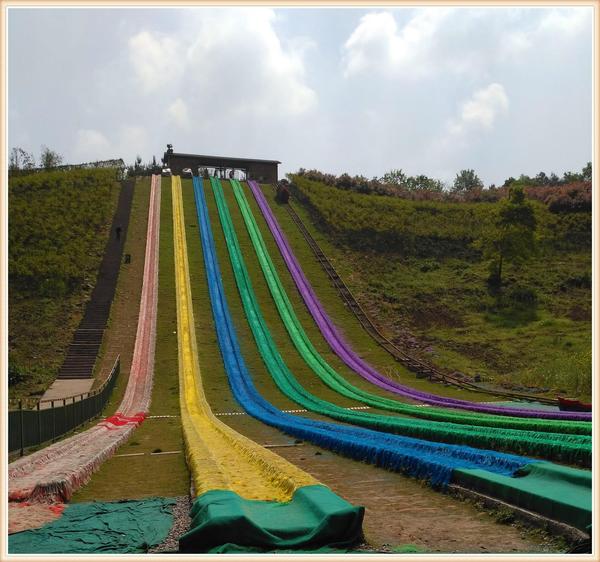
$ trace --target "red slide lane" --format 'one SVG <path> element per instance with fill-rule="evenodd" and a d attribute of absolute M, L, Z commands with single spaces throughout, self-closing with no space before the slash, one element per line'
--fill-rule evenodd
<path fill-rule="evenodd" d="M 76 490 L 88 482 L 93 472 L 97 470 L 133 432 L 144 419 L 150 406 L 153 376 L 156 327 L 160 209 L 160 176 L 152 176 L 143 282 L 135 345 L 128 383 L 123 399 L 117 412 L 89 429 L 15 461 L 9 465 L 8 475 L 9 491 L 9 533 L 30 528 L 24 520 L 27 516 L 28 508 L 38 504 L 45 504 L 45 511 L 56 516 L 60 514 L 60 507 L 46 505 L 68 501 Z"/>

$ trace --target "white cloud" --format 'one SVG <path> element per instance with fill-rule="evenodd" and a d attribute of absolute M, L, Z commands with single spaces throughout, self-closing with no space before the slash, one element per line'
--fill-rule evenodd
<path fill-rule="evenodd" d="M 129 41 L 129 60 L 137 77 L 146 93 L 152 92 L 179 75 L 179 67 L 180 55 L 178 42 L 174 38 L 158 36 L 147 31 L 143 31 L 133 36 Z"/>
<path fill-rule="evenodd" d="M 313 108 L 317 101 L 316 92 L 306 84 L 305 76 L 304 55 L 312 42 L 296 38 L 284 47 L 274 27 L 275 15 L 272 9 L 253 8 L 204 13 L 197 21 L 198 29 L 195 40 L 187 47 L 187 73 L 193 84 L 195 109 L 201 109 L 205 118 L 209 117 L 207 107 L 211 105 L 211 112 L 220 112 L 220 118 L 276 115 L 298 116 Z"/>
<path fill-rule="evenodd" d="M 92 129 L 78 129 L 76 136 L 75 153 L 77 158 L 83 161 L 94 161 L 100 159 L 111 157 L 111 145 L 107 138 L 99 131 Z"/>
<path fill-rule="evenodd" d="M 397 77 L 405 79 L 439 78 L 441 73 L 478 77 L 488 72 L 491 65 L 500 62 L 521 63 L 525 52 L 547 49 L 550 44 L 563 46 L 591 28 L 592 14 L 591 7 L 559 8 L 528 11 L 526 18 L 524 10 L 471 9 L 431 7 L 415 10 L 403 25 L 399 25 L 397 15 L 405 12 L 372 12 L 363 16 L 342 47 L 342 72 L 345 78 L 377 73 L 385 77 Z"/>
<path fill-rule="evenodd" d="M 81 162 L 121 157 L 130 162 L 139 154 L 146 155 L 149 148 L 147 130 L 143 127 L 132 125 L 124 125 L 117 128 L 113 134 L 108 136 L 96 129 L 81 129 L 77 130 L 73 155 L 76 161 Z"/>
<path fill-rule="evenodd" d="M 504 88 L 500 83 L 493 83 L 474 92 L 470 98 L 462 104 L 459 114 L 447 122 L 440 143 L 442 147 L 460 148 L 465 146 L 473 135 L 477 135 L 483 131 L 491 131 L 497 118 L 508 113 L 509 100 Z"/>
<path fill-rule="evenodd" d="M 591 24 L 592 20 L 592 7 L 585 7 L 580 7 L 551 9 L 542 17 L 536 30 L 537 33 L 547 33 L 552 35 L 565 36 L 572 36 L 578 34 Z"/>
<path fill-rule="evenodd" d="M 429 64 L 436 34 L 451 10 L 443 8 L 419 10 L 400 31 L 394 17 L 390 12 L 371 13 L 362 17 L 359 24 L 345 43 L 343 49 L 343 73 L 347 77 L 371 70 L 390 70 L 412 76 L 421 76 L 429 73 L 433 70 Z"/>
<path fill-rule="evenodd" d="M 461 122 L 467 126 L 479 126 L 485 129 L 491 129 L 498 114 L 507 113 L 509 102 L 504 88 L 501 84 L 493 83 L 488 86 L 475 92 L 471 98 L 463 105 L 460 118 Z"/>
<path fill-rule="evenodd" d="M 135 154 L 145 155 L 150 152 L 150 148 L 148 140 L 148 132 L 143 126 L 131 125 L 123 125 L 118 130 L 116 144 L 118 154 L 122 154 L 125 159 L 133 160 Z"/>
<path fill-rule="evenodd" d="M 188 109 L 186 104 L 181 98 L 177 98 L 169 107 L 167 110 L 167 113 L 171 119 L 179 128 L 186 129 L 190 128 L 190 119 Z"/>

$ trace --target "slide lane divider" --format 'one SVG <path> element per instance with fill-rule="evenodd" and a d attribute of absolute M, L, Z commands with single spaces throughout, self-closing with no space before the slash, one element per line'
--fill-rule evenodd
<path fill-rule="evenodd" d="M 591 414 L 585 413 L 544 411 L 527 408 L 511 408 L 444 397 L 405 386 L 382 375 L 375 368 L 359 357 L 341 335 L 338 329 L 323 307 L 303 272 L 301 267 L 257 182 L 250 180 L 248 184 L 275 239 L 284 260 L 310 312 L 326 340 L 337 355 L 358 374 L 373 384 L 400 395 L 446 408 L 455 408 L 514 417 L 525 417 L 562 420 L 587 421 L 591 420 Z M 591 424 L 588 423 L 586 432 L 591 434 Z"/>
<path fill-rule="evenodd" d="M 184 552 L 204 552 L 230 543 L 255 548 L 308 548 L 326 545 L 348 545 L 360 539 L 364 509 L 354 507 L 317 482 L 313 477 L 274 453 L 260 446 L 232 429 L 214 416 L 203 392 L 196 340 L 183 214 L 182 190 L 180 176 L 173 176 L 172 181 L 180 388 L 182 421 L 187 460 L 190 468 L 196 499 L 193 504 L 191 530 L 179 538 L 180 550 Z M 205 259 L 213 309 L 225 364 L 235 368 L 236 356 L 223 340 L 225 325 L 219 314 L 219 292 L 210 273 L 211 262 L 205 248 Z"/>
<path fill-rule="evenodd" d="M 159 226 L 160 220 L 160 176 L 152 175 L 143 280 L 136 337 L 130 374 L 124 396 L 116 414 L 101 421 L 90 429 L 58 442 L 10 464 L 8 473 L 9 491 L 9 503 L 35 500 L 41 502 L 57 502 L 68 501 L 76 490 L 85 484 L 104 461 L 113 455 L 116 449 L 128 439 L 136 428 L 146 417 L 150 404 L 153 377 L 157 303 Z"/>
<path fill-rule="evenodd" d="M 214 188 L 223 229 L 230 233 L 227 239 L 230 258 L 246 314 L 259 349 L 277 385 L 290 398 L 308 409 L 343 421 L 377 429 L 421 438 L 536 455 L 552 459 L 589 463 L 591 454 L 591 440 L 589 436 L 560 434 L 479 426 L 478 416 L 461 414 L 450 411 L 438 411 L 438 416 L 443 422 L 406 419 L 361 412 L 349 412 L 345 409 L 315 397 L 300 385 L 283 361 L 266 325 L 252 287 L 221 187 L 215 181 Z M 240 184 L 232 179 L 233 190 L 262 269 L 282 319 L 293 341 L 304 360 L 326 384 L 345 396 L 366 402 L 370 405 L 413 415 L 420 415 L 424 409 L 366 393 L 348 383 L 321 358 L 316 358 L 317 353 L 300 326 L 275 269 Z M 515 419 L 515 423 L 524 424 L 529 420 Z M 462 423 L 447 423 L 459 417 Z M 492 425 L 491 420 L 485 420 L 486 426 Z M 325 364 L 328 370 L 319 368 Z M 497 420 L 506 421 L 501 416 Z"/>

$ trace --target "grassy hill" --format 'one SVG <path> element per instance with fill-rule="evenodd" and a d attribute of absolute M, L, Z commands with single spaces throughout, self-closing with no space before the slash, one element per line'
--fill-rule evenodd
<path fill-rule="evenodd" d="M 301 204 L 296 207 L 359 300 L 390 335 L 429 361 L 510 386 L 534 386 L 587 398 L 591 393 L 591 211 L 553 213 L 544 202 L 532 201 L 537 221 L 538 252 L 523 265 L 509 265 L 505 271 L 505 284 L 500 294 L 494 293 L 487 286 L 488 267 L 474 244 L 492 215 L 495 203 L 416 201 L 346 191 L 294 175 L 292 193 Z M 533 295 L 529 302 L 523 302 L 522 294 Z"/>
<path fill-rule="evenodd" d="M 115 180 L 115 171 L 111 169 L 75 169 L 68 171 L 53 171 L 9 178 L 9 396 L 13 398 L 42 393 L 56 376 L 73 333 L 83 314 L 85 302 L 94 286 L 119 195 L 119 185 Z"/>

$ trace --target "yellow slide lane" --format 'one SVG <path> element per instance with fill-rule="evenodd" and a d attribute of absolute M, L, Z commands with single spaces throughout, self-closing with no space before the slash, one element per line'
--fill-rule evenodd
<path fill-rule="evenodd" d="M 187 461 L 191 473 L 196 497 L 210 490 L 230 490 L 247 499 L 282 501 L 289 501 L 297 488 L 318 483 L 314 478 L 282 458 L 233 430 L 214 416 L 204 394 L 199 364 L 192 304 L 180 177 L 172 176 L 172 186 L 178 338 L 178 348 L 181 414 Z"/>

